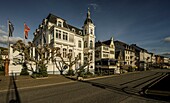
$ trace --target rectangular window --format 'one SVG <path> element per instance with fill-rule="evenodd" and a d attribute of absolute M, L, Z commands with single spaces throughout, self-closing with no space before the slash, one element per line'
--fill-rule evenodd
<path fill-rule="evenodd" d="M 73 55 L 72 49 L 69 49 L 69 56 L 70 54 L 72 59 Z"/>
<path fill-rule="evenodd" d="M 56 30 L 56 38 L 61 39 L 61 31 L 60 30 Z"/>
<path fill-rule="evenodd" d="M 81 41 L 79 39 L 78 43 L 78 47 L 81 48 Z"/>
<path fill-rule="evenodd" d="M 68 40 L 68 33 L 64 32 L 63 33 L 63 40 Z"/>
<path fill-rule="evenodd" d="M 79 53 L 79 58 L 81 61 L 81 53 Z"/>
<path fill-rule="evenodd" d="M 59 39 L 61 39 L 61 31 L 59 31 Z"/>
<path fill-rule="evenodd" d="M 66 58 L 66 51 L 67 51 L 64 47 L 63 52 L 63 58 Z"/>
<path fill-rule="evenodd" d="M 59 38 L 59 32 L 60 31 L 56 30 L 56 38 Z"/>
<path fill-rule="evenodd" d="M 110 51 L 110 54 L 114 54 L 114 51 Z"/>
<path fill-rule="evenodd" d="M 62 27 L 62 22 L 60 21 L 58 21 L 58 26 L 61 27 Z"/>
<path fill-rule="evenodd" d="M 103 57 L 108 57 L 108 54 L 103 54 Z"/>
<path fill-rule="evenodd" d="M 108 50 L 108 48 L 107 47 L 103 47 L 104 50 Z"/>

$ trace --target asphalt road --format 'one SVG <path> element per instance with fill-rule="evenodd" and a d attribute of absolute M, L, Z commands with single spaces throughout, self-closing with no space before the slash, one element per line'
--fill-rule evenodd
<path fill-rule="evenodd" d="M 112 77 L 100 79 L 84 81 L 82 82 L 76 82 L 65 84 L 56 85 L 36 88 L 22 89 L 18 90 L 19 98 L 21 102 L 22 103 L 165 103 L 169 103 L 169 101 L 167 100 L 163 100 L 154 98 L 150 98 L 145 95 L 144 94 L 144 88 L 152 83 L 158 81 L 161 77 L 165 76 L 167 72 L 170 72 L 170 70 L 150 70 L 152 71 L 147 71 L 132 73 L 120 75 L 116 75 Z M 0 92 L 0 103 L 5 103 L 15 96 L 15 91 L 5 92 Z"/>

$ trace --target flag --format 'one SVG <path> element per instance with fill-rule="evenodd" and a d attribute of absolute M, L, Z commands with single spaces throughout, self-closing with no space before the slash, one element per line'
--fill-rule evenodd
<path fill-rule="evenodd" d="M 30 29 L 24 22 L 24 29 L 25 39 L 28 39 L 28 33 L 30 30 Z"/>
<path fill-rule="evenodd" d="M 14 36 L 12 34 L 14 30 L 14 28 L 13 24 L 9 21 L 8 22 L 9 33 L 9 37 L 10 37 Z"/>

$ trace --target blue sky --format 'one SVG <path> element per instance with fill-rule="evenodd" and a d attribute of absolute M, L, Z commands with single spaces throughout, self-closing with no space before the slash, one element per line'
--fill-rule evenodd
<path fill-rule="evenodd" d="M 135 43 L 141 47 L 146 49 L 151 52 L 158 53 L 156 54 L 170 53 L 170 0 L 26 0 L 28 1 L 20 0 L 1 0 L 0 5 L 0 43 L 4 45 L 5 39 L 7 35 L 7 20 L 9 19 L 13 24 L 15 29 L 14 36 L 11 40 L 15 41 L 18 39 L 23 38 L 24 22 L 30 27 L 29 40 L 33 40 L 33 33 L 38 26 L 42 21 L 43 19 L 47 17 L 50 12 L 68 21 L 66 22 L 80 28 L 82 27 L 85 19 L 86 18 L 87 8 L 90 7 L 91 13 L 91 17 L 96 27 L 96 41 L 101 40 L 101 41 L 109 39 L 113 36 L 115 40 L 119 40 L 129 44 Z"/>

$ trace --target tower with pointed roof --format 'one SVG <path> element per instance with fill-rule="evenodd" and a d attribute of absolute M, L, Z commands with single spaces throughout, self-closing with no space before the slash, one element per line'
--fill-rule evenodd
<path fill-rule="evenodd" d="M 93 71 L 95 67 L 94 63 L 95 61 L 95 25 L 94 25 L 90 15 L 90 10 L 88 7 L 87 16 L 84 22 L 83 29 L 84 39 L 83 37 L 84 41 L 84 61 L 86 61 L 86 59 L 89 59 L 89 56 L 88 58 L 85 54 L 87 53 L 91 53 L 90 54 L 90 60 L 91 58 L 93 63 L 90 64 L 89 69 L 90 72 L 94 72 Z"/>

